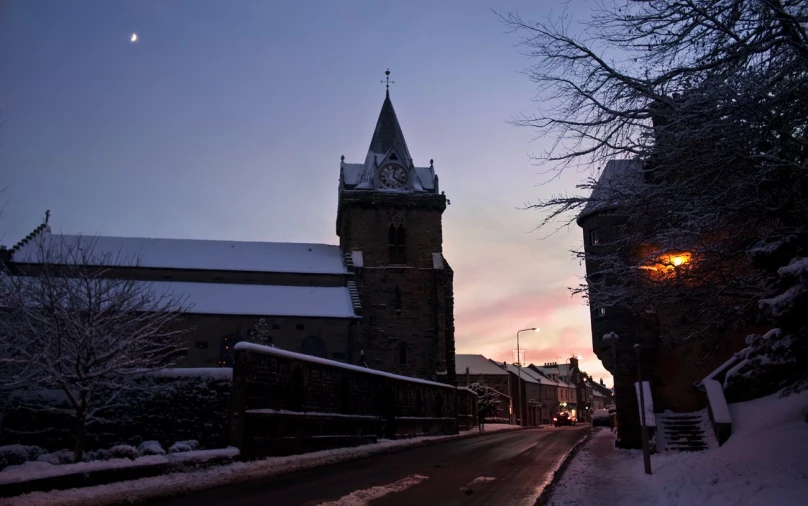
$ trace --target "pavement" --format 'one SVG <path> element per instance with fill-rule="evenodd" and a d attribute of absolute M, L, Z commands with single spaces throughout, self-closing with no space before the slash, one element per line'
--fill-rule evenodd
<path fill-rule="evenodd" d="M 152 502 L 166 506 L 217 505 L 322 505 L 335 506 L 462 505 L 533 506 L 544 487 L 552 480 L 553 474 L 569 451 L 590 431 L 587 426 L 527 429 L 501 432 L 343 463 L 250 483 L 243 483 Z"/>

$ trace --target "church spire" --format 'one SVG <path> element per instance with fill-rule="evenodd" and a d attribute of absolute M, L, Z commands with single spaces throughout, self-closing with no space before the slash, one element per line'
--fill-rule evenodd
<path fill-rule="evenodd" d="M 374 132 L 370 145 L 369 151 L 373 153 L 385 155 L 391 148 L 395 147 L 399 157 L 403 158 L 406 164 L 409 165 L 411 158 L 400 126 L 390 98 L 389 89 L 389 68 L 385 73 L 387 77 L 386 82 L 386 95 Z"/>

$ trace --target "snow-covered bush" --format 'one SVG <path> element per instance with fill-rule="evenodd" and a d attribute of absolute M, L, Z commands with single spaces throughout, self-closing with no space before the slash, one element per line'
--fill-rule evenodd
<path fill-rule="evenodd" d="M 108 460 L 112 458 L 110 450 L 103 449 L 93 450 L 94 451 L 85 452 L 84 461 L 104 461 Z"/>
<path fill-rule="evenodd" d="M 175 453 L 188 452 L 193 451 L 197 449 L 199 445 L 198 441 L 194 440 L 188 440 L 184 441 L 178 441 L 169 447 L 168 452 L 171 453 Z"/>
<path fill-rule="evenodd" d="M 12 473 L 16 472 L 27 473 L 34 471 L 45 471 L 53 468 L 53 464 L 43 461 L 38 460 L 36 461 L 31 461 L 25 462 L 21 464 L 8 466 L 2 472 L 8 473 Z"/>
<path fill-rule="evenodd" d="M 54 465 L 57 465 L 74 463 L 75 460 L 73 451 L 67 449 L 63 449 L 58 451 L 43 455 L 37 460 L 48 462 Z"/>
<path fill-rule="evenodd" d="M 138 453 L 142 456 L 157 455 L 165 455 L 165 452 L 159 442 L 154 440 L 148 440 L 150 441 L 145 441 L 139 445 L 137 449 Z"/>
<path fill-rule="evenodd" d="M 132 460 L 136 459 L 140 456 L 138 451 L 135 447 L 128 445 L 116 445 L 109 450 L 111 458 L 126 458 Z"/>
<path fill-rule="evenodd" d="M 14 444 L 15 445 L 0 446 L 0 469 L 13 465 L 18 465 L 28 461 L 35 460 L 42 454 L 45 453 L 43 449 L 37 446 L 29 446 Z"/>
<path fill-rule="evenodd" d="M 232 380 L 220 370 L 200 369 L 186 369 L 180 374 L 161 373 L 133 378 L 136 387 L 119 396 L 119 403 L 99 412 L 99 417 L 87 425 L 87 449 L 107 448 L 120 443 L 136 446 L 145 440 L 188 442 L 195 439 L 198 448 L 220 448 L 227 445 L 229 429 L 229 412 Z M 34 397 L 25 392 L 15 394 L 12 404 L 6 410 L 0 430 L 0 444 L 37 444 L 49 450 L 56 450 L 73 445 L 72 427 L 74 420 L 52 409 L 66 407 L 64 395 L 38 395 Z"/>

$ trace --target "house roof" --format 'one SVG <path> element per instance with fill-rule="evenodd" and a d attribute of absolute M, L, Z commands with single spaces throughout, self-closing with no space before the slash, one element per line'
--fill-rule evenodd
<path fill-rule="evenodd" d="M 637 160 L 611 160 L 606 163 L 590 195 L 586 204 L 577 219 L 579 226 L 582 219 L 596 212 L 612 208 L 619 203 L 620 194 L 642 182 L 642 163 Z"/>
<path fill-rule="evenodd" d="M 522 368 L 522 372 L 526 373 L 543 385 L 556 386 L 556 383 L 552 380 L 539 372 L 536 371 L 529 368 Z"/>
<path fill-rule="evenodd" d="M 540 381 L 532 375 L 526 372 L 527 370 L 524 366 L 521 370 L 521 379 L 529 383 L 540 384 Z M 515 375 L 519 376 L 519 368 L 511 364 L 507 364 L 507 370 L 511 373 Z"/>
<path fill-rule="evenodd" d="M 548 375 L 548 377 L 554 373 L 558 373 L 558 369 L 555 367 L 537 367 L 542 373 Z M 560 379 L 556 381 L 553 380 L 558 386 L 568 388 L 572 388 L 572 385 Z"/>
<path fill-rule="evenodd" d="M 210 240 L 68 235 L 45 233 L 41 239 L 45 241 L 55 241 L 68 247 L 78 245 L 93 253 L 101 264 L 111 261 L 114 266 L 137 262 L 138 267 L 156 268 L 293 273 L 318 274 L 347 274 L 339 246 L 323 244 L 268 242 L 253 242 Z M 39 263 L 39 252 L 36 240 L 23 245 L 13 253 L 12 261 L 20 263 Z"/>
<path fill-rule="evenodd" d="M 456 374 L 461 375 L 466 373 L 466 368 L 469 367 L 469 374 L 476 375 L 507 375 L 506 371 L 501 368 L 482 355 L 476 354 L 455 354 Z"/>

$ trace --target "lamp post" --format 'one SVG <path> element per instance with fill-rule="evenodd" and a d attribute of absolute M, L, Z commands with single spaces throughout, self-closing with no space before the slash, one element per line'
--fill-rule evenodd
<path fill-rule="evenodd" d="M 540 328 L 537 327 L 533 328 L 528 328 L 519 330 L 516 335 L 517 339 L 517 359 L 516 363 L 518 375 L 517 389 L 519 393 L 519 411 L 520 421 L 519 425 L 522 426 L 524 423 L 524 414 L 522 408 L 522 401 L 521 378 L 521 354 L 519 340 L 519 335 L 521 332 L 532 331 L 539 332 Z"/>
<path fill-rule="evenodd" d="M 641 406 L 640 410 L 641 424 L 641 433 L 645 474 L 652 474 L 650 459 L 650 452 L 646 422 L 646 416 L 644 398 L 644 389 L 642 379 L 641 346 L 635 343 L 634 348 L 637 356 L 638 382 Z"/>

